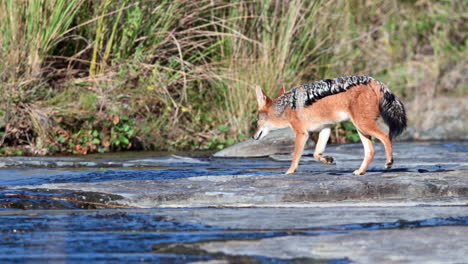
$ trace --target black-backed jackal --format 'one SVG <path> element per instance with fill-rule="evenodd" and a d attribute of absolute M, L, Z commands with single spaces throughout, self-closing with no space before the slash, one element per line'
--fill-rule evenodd
<path fill-rule="evenodd" d="M 314 158 L 323 163 L 333 163 L 333 158 L 323 155 L 331 130 L 332 125 L 343 121 L 350 120 L 354 123 L 365 150 L 365 156 L 360 168 L 354 171 L 354 175 L 361 175 L 365 173 L 374 156 L 374 151 L 371 136 L 378 138 L 384 145 L 386 153 L 386 159 L 385 168 L 391 168 L 393 162 L 392 145 L 391 140 L 400 134 L 406 127 L 407 120 L 403 104 L 383 83 L 368 76 L 345 76 L 337 78 L 325 80 L 304 84 L 287 91 L 282 88 L 276 98 L 272 100 L 266 95 L 258 85 L 256 89 L 256 95 L 259 106 L 258 117 L 258 127 L 253 137 L 257 140 L 262 139 L 271 129 L 291 126 L 295 134 L 295 145 L 292 163 L 286 174 L 293 173 L 297 168 L 309 131 L 320 131 L 314 154 Z M 382 131 L 376 123 L 380 115 L 389 127 L 389 135 Z"/>

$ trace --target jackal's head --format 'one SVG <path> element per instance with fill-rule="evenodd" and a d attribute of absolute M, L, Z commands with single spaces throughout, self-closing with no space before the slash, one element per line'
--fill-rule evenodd
<path fill-rule="evenodd" d="M 255 133 L 253 139 L 257 140 L 261 139 L 268 134 L 270 130 L 279 128 L 286 127 L 288 124 L 284 117 L 280 117 L 275 114 L 273 108 L 273 100 L 268 97 L 263 91 L 260 86 L 256 86 L 256 95 L 259 108 L 257 118 L 257 128 Z M 280 96 L 286 91 L 283 87 L 275 98 Z"/>

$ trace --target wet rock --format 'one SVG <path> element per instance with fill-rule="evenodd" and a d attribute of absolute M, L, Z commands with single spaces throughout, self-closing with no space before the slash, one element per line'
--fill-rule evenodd
<path fill-rule="evenodd" d="M 424 203 L 429 200 L 433 203 L 451 201 L 465 202 L 468 194 L 468 187 L 466 175 L 468 154 L 467 143 L 429 143 L 411 144 L 401 143 L 395 145 L 395 168 L 390 170 L 378 169 L 378 164 L 383 165 L 384 151 L 380 144 L 376 145 L 376 158 L 368 173 L 363 176 L 352 176 L 352 171 L 360 165 L 363 150 L 361 144 L 330 146 L 325 154 L 336 157 L 336 165 L 329 165 L 303 160 L 298 173 L 291 175 L 272 174 L 264 175 L 228 175 L 189 177 L 185 176 L 168 180 L 115 180 L 111 178 L 99 179 L 100 182 L 92 182 L 92 178 L 83 183 L 54 183 L 27 187 L 32 189 L 39 188 L 78 190 L 122 195 L 126 204 L 139 207 L 192 206 L 244 206 L 248 205 L 265 206 L 286 206 L 311 203 L 365 200 L 371 202 L 402 202 L 415 201 Z M 289 164 L 284 164 L 285 170 Z"/>
<path fill-rule="evenodd" d="M 25 199 L 24 197 L 4 198 L 0 196 L 0 208 L 9 209 L 19 209 L 23 210 L 42 209 L 67 209 L 71 207 L 62 202 L 44 199 Z"/>
<path fill-rule="evenodd" d="M 352 203 L 357 201 L 378 202 L 405 202 L 416 201 L 424 204 L 427 200 L 438 201 L 455 201 L 463 203 L 468 203 L 468 185 L 467 170 L 461 171 L 436 172 L 422 176 L 418 171 L 402 173 L 398 171 L 382 172 L 374 172 L 370 175 L 364 176 L 354 176 L 349 172 L 341 173 L 337 171 L 333 171 L 336 175 L 299 173 L 292 175 L 250 175 L 228 176 L 206 176 L 171 180 L 153 181 L 149 180 L 141 181 L 133 181 L 127 180 L 72 184 L 68 183 L 46 184 L 32 187 L 24 186 L 29 188 L 70 189 L 95 192 L 119 194 L 126 197 L 118 203 L 145 208 L 162 207 L 250 206 L 294 206 L 325 202 L 334 202 L 343 201 Z"/>
<path fill-rule="evenodd" d="M 153 251 L 156 253 L 171 254 L 175 254 L 186 255 L 194 257 L 198 257 L 200 260 L 196 262 L 190 262 L 193 263 L 201 263 L 222 264 L 227 263 L 250 264 L 277 263 L 293 263 L 314 264 L 332 262 L 335 260 L 320 259 L 300 258 L 291 258 L 286 261 L 281 259 L 261 256 L 252 256 L 236 254 L 225 254 L 221 252 L 209 252 L 200 248 L 200 247 L 195 244 L 171 244 L 161 247 L 158 245 L 153 247 Z M 346 262 L 340 262 L 343 263 L 348 263 Z"/>
<path fill-rule="evenodd" d="M 461 252 L 467 252 L 468 212 L 468 142 L 431 142 L 427 143 L 398 143 L 394 145 L 395 159 L 394 169 L 382 169 L 385 162 L 384 152 L 381 144 L 376 144 L 376 156 L 367 175 L 355 176 L 351 173 L 362 162 L 363 150 L 361 144 L 329 146 L 325 154 L 335 157 L 335 165 L 325 165 L 305 156 L 296 174 L 282 175 L 289 165 L 290 155 L 273 155 L 269 158 L 245 159 L 204 159 L 202 163 L 188 159 L 166 156 L 164 168 L 152 169 L 67 170 L 59 169 L 3 169 L 0 173 L 0 199 L 0 208 L 6 200 L 13 201 L 7 208 L 66 209 L 50 211 L 0 210 L 0 217 L 2 237 L 0 241 L 0 262 L 22 262 L 25 256 L 35 256 L 38 262 L 66 259 L 74 263 L 89 263 L 96 259 L 107 261 L 111 259 L 121 263 L 151 262 L 158 263 L 185 263 L 189 262 L 212 263 L 407 263 L 464 263 Z M 160 157 L 131 155 L 124 158 L 87 158 L 85 162 L 125 167 L 121 164 L 139 164 L 143 167 L 153 167 Z M 159 209 L 107 209 L 113 205 L 135 206 Z M 20 197 L 7 196 L 6 193 L 33 195 Z M 63 159 L 64 163 L 69 165 L 75 161 Z M 96 210 L 72 210 L 77 208 L 84 209 L 107 208 Z"/>
<path fill-rule="evenodd" d="M 284 153 L 291 153 L 294 149 L 294 144 L 295 138 L 294 134 L 290 128 L 280 129 L 271 131 L 267 136 L 260 140 L 256 140 L 250 139 L 240 143 L 234 145 L 222 150 L 218 152 L 213 155 L 215 157 L 259 157 L 268 156 L 273 154 Z M 308 140 L 307 143 L 306 148 L 310 148 L 314 146 L 314 142 L 312 140 Z"/>
<path fill-rule="evenodd" d="M 68 263 L 90 263 L 98 261 L 104 262 L 129 263 L 145 262 L 152 263 L 191 263 L 197 261 L 204 263 L 266 263 L 348 263 L 354 258 L 352 254 L 343 258 L 320 258 L 301 255 L 301 250 L 312 243 L 308 239 L 318 239 L 339 234 L 343 235 L 366 230 L 371 238 L 373 232 L 388 231 L 432 229 L 442 225 L 456 227 L 466 227 L 468 223 L 467 211 L 468 207 L 459 206 L 455 207 L 360 207 L 355 207 L 295 208 L 194 208 L 146 210 L 142 209 L 96 210 L 44 210 L 24 211 L 0 210 L 0 263 L 23 263 L 25 257 L 34 257 L 35 262 L 44 263 L 66 258 Z M 251 244 L 266 243 L 274 238 L 283 241 L 293 241 L 289 257 L 276 257 L 269 251 L 257 251 L 251 255 L 245 251 Z M 459 238 L 447 239 L 450 232 L 431 245 L 435 248 L 458 247 Z M 233 248 L 236 242 L 246 246 L 237 252 L 224 252 L 219 248 Z M 418 248 L 407 244 L 405 255 L 419 254 Z M 396 254 L 391 248 L 382 247 L 381 256 Z M 414 231 L 416 243 L 424 243 L 425 237 Z M 337 237 L 335 241 L 329 243 L 333 246 L 341 244 L 341 238 Z M 361 244 L 368 242 L 361 242 L 369 238 L 355 240 Z M 370 251 L 374 250 L 380 243 L 375 243 Z M 395 244 L 399 243 L 393 235 L 392 240 Z M 401 235 L 411 236 L 414 234 L 409 232 Z M 272 250 L 282 252 L 272 246 Z M 316 246 L 320 248 L 321 244 L 317 242 Z M 381 234 L 379 239 L 386 239 Z M 302 238 L 305 243 L 301 248 Z M 399 249 L 397 244 L 395 250 Z"/>
<path fill-rule="evenodd" d="M 290 232 L 294 230 L 310 231 L 325 230 L 373 230 L 389 228 L 399 228 L 420 226 L 461 225 L 468 225 L 468 206 L 389 206 L 390 204 L 378 206 L 366 206 L 352 205 L 346 206 L 328 203 L 311 207 L 281 208 L 215 208 L 193 209 L 188 212 L 184 210 L 165 210 L 159 211 L 174 221 L 195 224 L 203 224 L 231 230 L 285 230 Z"/>
<path fill-rule="evenodd" d="M 376 143 L 376 157 L 367 174 L 363 176 L 352 175 L 353 170 L 359 167 L 363 154 L 363 150 L 360 144 L 330 146 L 325 153 L 335 157 L 336 164 L 328 165 L 317 162 L 303 161 L 297 173 L 286 175 L 277 173 L 229 175 L 183 177 L 165 180 L 115 180 L 109 179 L 99 182 L 57 183 L 29 186 L 20 186 L 16 188 L 31 188 L 65 189 L 122 195 L 124 199 L 117 201 L 126 205 L 149 208 L 160 207 L 252 206 L 301 206 L 319 203 L 332 203 L 341 202 L 349 204 L 358 203 L 406 203 L 421 204 L 428 203 L 435 204 L 439 203 L 460 204 L 468 203 L 468 162 L 467 143 L 424 143 L 414 144 L 400 143 L 394 145 L 395 159 L 394 168 L 388 170 L 381 168 L 385 162 L 383 147 Z M 284 163 L 284 171 L 288 167 L 289 163 Z"/>
<path fill-rule="evenodd" d="M 151 153 L 146 153 L 141 157 L 135 156 L 123 158 L 117 154 L 100 157 L 97 159 L 93 159 L 92 156 L 84 158 L 72 157 L 0 157 L 0 168 L 80 168 L 110 168 L 133 167 L 145 167 L 168 166 L 173 166 L 185 164 L 206 164 L 208 163 L 194 158 L 175 155 L 163 156 L 151 156 Z"/>
<path fill-rule="evenodd" d="M 35 189 L 36 190 L 28 191 L 0 192 L 0 208 L 19 209 L 27 210 L 36 209 L 87 209 L 109 208 L 123 207 L 112 201 L 123 199 L 123 197 L 119 195 L 91 192 L 87 192 L 63 190 Z"/>
<path fill-rule="evenodd" d="M 234 241 L 205 243 L 198 245 L 200 249 L 210 252 L 236 255 L 261 256 L 283 259 L 303 258 L 348 259 L 353 263 L 466 263 L 466 252 L 468 252 L 468 226 L 447 226 L 441 227 L 368 231 L 357 231 L 341 234 L 333 234 L 317 236 L 297 236 L 273 238 L 256 241 Z"/>

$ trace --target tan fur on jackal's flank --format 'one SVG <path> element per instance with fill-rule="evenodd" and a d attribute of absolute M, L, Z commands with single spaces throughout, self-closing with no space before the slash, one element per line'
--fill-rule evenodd
<path fill-rule="evenodd" d="M 371 136 L 378 138 L 384 145 L 386 153 L 386 159 L 385 168 L 391 168 L 393 161 L 391 137 L 380 129 L 375 122 L 381 115 L 385 122 L 390 128 L 390 136 L 397 136 L 406 126 L 406 116 L 403 104 L 384 84 L 368 76 L 346 76 L 330 80 L 326 80 L 300 86 L 286 92 L 283 87 L 273 101 L 257 85 L 256 92 L 259 107 L 258 114 L 258 127 L 253 139 L 261 139 L 272 129 L 290 126 L 293 130 L 296 136 L 294 152 L 292 162 L 287 174 L 294 172 L 297 168 L 309 131 L 320 131 L 314 155 L 316 159 L 324 163 L 332 163 L 334 158 L 323 155 L 330 133 L 330 127 L 334 124 L 348 120 L 352 121 L 357 129 L 365 151 L 365 156 L 360 168 L 353 172 L 357 175 L 361 175 L 365 173 L 374 156 L 374 151 Z"/>

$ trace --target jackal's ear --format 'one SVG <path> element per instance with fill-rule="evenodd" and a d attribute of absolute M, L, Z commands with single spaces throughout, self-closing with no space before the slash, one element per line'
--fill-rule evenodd
<path fill-rule="evenodd" d="M 275 98 L 278 98 L 279 97 L 286 92 L 285 88 L 283 86 L 279 91 Z"/>
<path fill-rule="evenodd" d="M 265 94 L 261 88 L 261 87 L 257 85 L 255 89 L 257 100 L 259 107 L 262 107 L 266 105 L 268 99 L 269 99 Z"/>

